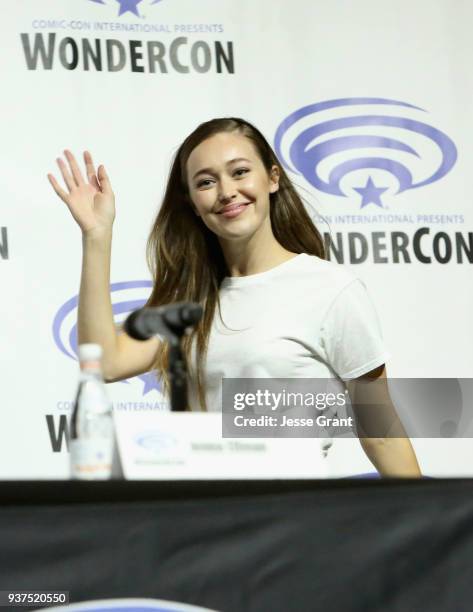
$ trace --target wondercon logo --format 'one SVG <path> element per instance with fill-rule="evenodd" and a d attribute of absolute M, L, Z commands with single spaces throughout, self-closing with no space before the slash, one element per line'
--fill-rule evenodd
<path fill-rule="evenodd" d="M 173 435 L 162 431 L 146 431 L 135 436 L 134 440 L 136 444 L 144 449 L 157 453 L 163 452 L 167 452 L 174 449 L 178 446 L 178 442 Z"/>
<path fill-rule="evenodd" d="M 57 312 L 54 318 L 52 331 L 55 344 L 62 353 L 71 359 L 78 360 L 77 319 L 78 296 L 74 296 L 63 304 Z M 132 311 L 144 306 L 153 282 L 144 280 L 137 281 L 122 282 L 111 284 L 112 308 L 116 325 L 119 326 Z M 143 382 L 143 396 L 155 389 L 160 392 L 160 386 L 154 372 L 148 372 L 136 377 Z M 129 380 L 120 381 L 129 385 Z"/>
<path fill-rule="evenodd" d="M 108 5 L 107 4 L 116 6 L 118 3 L 118 16 L 128 13 L 130 13 L 138 17 L 143 17 L 139 12 L 138 6 L 141 5 L 140 9 L 146 6 L 151 6 L 160 3 L 162 0 L 141 0 L 114 0 L 112 3 L 111 0 L 87 0 L 96 4 Z"/>
<path fill-rule="evenodd" d="M 281 163 L 287 170 L 302 175 L 316 190 L 332 196 L 360 198 L 360 208 L 372 204 L 380 208 L 387 208 L 381 199 L 426 186 L 443 178 L 453 167 L 457 159 L 457 150 L 455 144 L 445 133 L 423 121 L 426 110 L 402 101 L 369 97 L 336 99 L 316 103 L 300 108 L 284 119 L 278 127 L 275 136 L 275 151 Z"/>
<path fill-rule="evenodd" d="M 43 608 L 44 611 L 48 610 L 58 612 L 157 612 L 218 612 L 218 611 L 179 602 L 158 599 L 132 598 L 119 598 L 115 599 L 108 599 L 88 601 L 51 608 Z"/>

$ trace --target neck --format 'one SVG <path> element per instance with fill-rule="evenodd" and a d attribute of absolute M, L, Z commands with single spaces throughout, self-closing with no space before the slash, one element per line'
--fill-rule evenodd
<path fill-rule="evenodd" d="M 246 276 L 259 273 L 264 272 L 296 256 L 297 254 L 286 249 L 276 240 L 270 226 L 267 228 L 261 228 L 263 231 L 253 234 L 250 238 L 230 240 L 221 240 L 220 242 L 230 276 L 236 277 L 241 276 Z"/>

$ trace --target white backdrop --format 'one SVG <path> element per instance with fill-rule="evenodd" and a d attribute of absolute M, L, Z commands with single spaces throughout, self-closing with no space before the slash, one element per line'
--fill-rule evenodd
<path fill-rule="evenodd" d="M 412 1 L 282 0 L 26 0 L 10 4 L 1 22 L 2 123 L 0 228 L 0 266 L 2 277 L 2 393 L 0 439 L 0 477 L 64 477 L 67 473 L 67 455 L 64 444 L 53 451 L 46 415 L 57 431 L 61 415 L 69 415 L 78 371 L 69 335 L 75 323 L 75 307 L 63 306 L 78 294 L 81 252 L 80 232 L 63 203 L 53 194 L 45 175 L 58 172 L 54 160 L 67 146 L 78 155 L 86 148 L 108 169 L 117 199 L 112 268 L 113 300 L 115 305 L 146 298 L 148 274 L 144 255 L 146 238 L 162 195 L 172 155 L 182 140 L 198 123 L 219 116 L 241 116 L 256 124 L 275 147 L 277 130 L 281 126 L 280 158 L 304 196 L 328 221 L 333 235 L 339 234 L 345 245 L 344 261 L 364 279 L 378 308 L 390 359 L 387 374 L 397 377 L 472 377 L 473 303 L 472 270 L 473 253 L 471 177 L 473 122 L 471 112 L 473 77 L 471 70 L 473 5 L 465 0 Z M 473 451 L 468 440 L 414 440 L 424 472 L 434 474 L 473 474 Z M 114 401 L 126 410 L 160 409 L 160 395 L 148 377 L 108 386 Z M 354 440 L 333 452 L 333 474 L 373 470 Z M 346 245 L 355 232 L 363 234 L 370 245 L 364 262 L 352 263 Z M 390 244 L 396 231 L 411 261 L 396 262 L 390 246 L 376 253 L 372 246 L 374 233 L 379 244 Z M 84 60 L 84 45 L 101 51 L 102 70 Z M 125 58 L 123 69 L 110 71 L 106 45 L 113 48 L 112 62 L 116 62 L 121 48 Z M 412 243 L 419 229 L 427 228 L 419 246 L 429 263 L 420 261 Z M 327 130 L 309 135 L 305 145 L 298 144 L 298 135 L 323 123 Z M 293 122 L 289 117 L 312 104 L 306 115 Z M 453 252 L 448 262 L 439 262 L 450 242 Z M 148 51 L 162 59 L 149 63 Z M 328 142 L 314 154 L 312 147 Z M 342 175 L 336 195 L 337 172 Z"/>

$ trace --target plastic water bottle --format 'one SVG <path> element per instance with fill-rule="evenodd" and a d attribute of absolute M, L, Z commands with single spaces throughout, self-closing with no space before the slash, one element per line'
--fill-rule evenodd
<path fill-rule="evenodd" d="M 102 348 L 96 344 L 83 344 L 79 346 L 80 375 L 79 382 L 70 429 L 70 440 L 69 447 L 70 453 L 71 477 L 75 479 L 87 480 L 110 479 L 112 472 L 112 461 L 115 441 L 112 408 L 104 383 L 101 368 Z"/>

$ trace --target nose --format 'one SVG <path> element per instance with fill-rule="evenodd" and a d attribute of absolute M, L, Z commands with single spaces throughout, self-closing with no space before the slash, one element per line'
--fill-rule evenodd
<path fill-rule="evenodd" d="M 231 180 L 222 178 L 219 184 L 218 198 L 220 203 L 223 203 L 231 201 L 237 196 L 235 186 Z"/>

